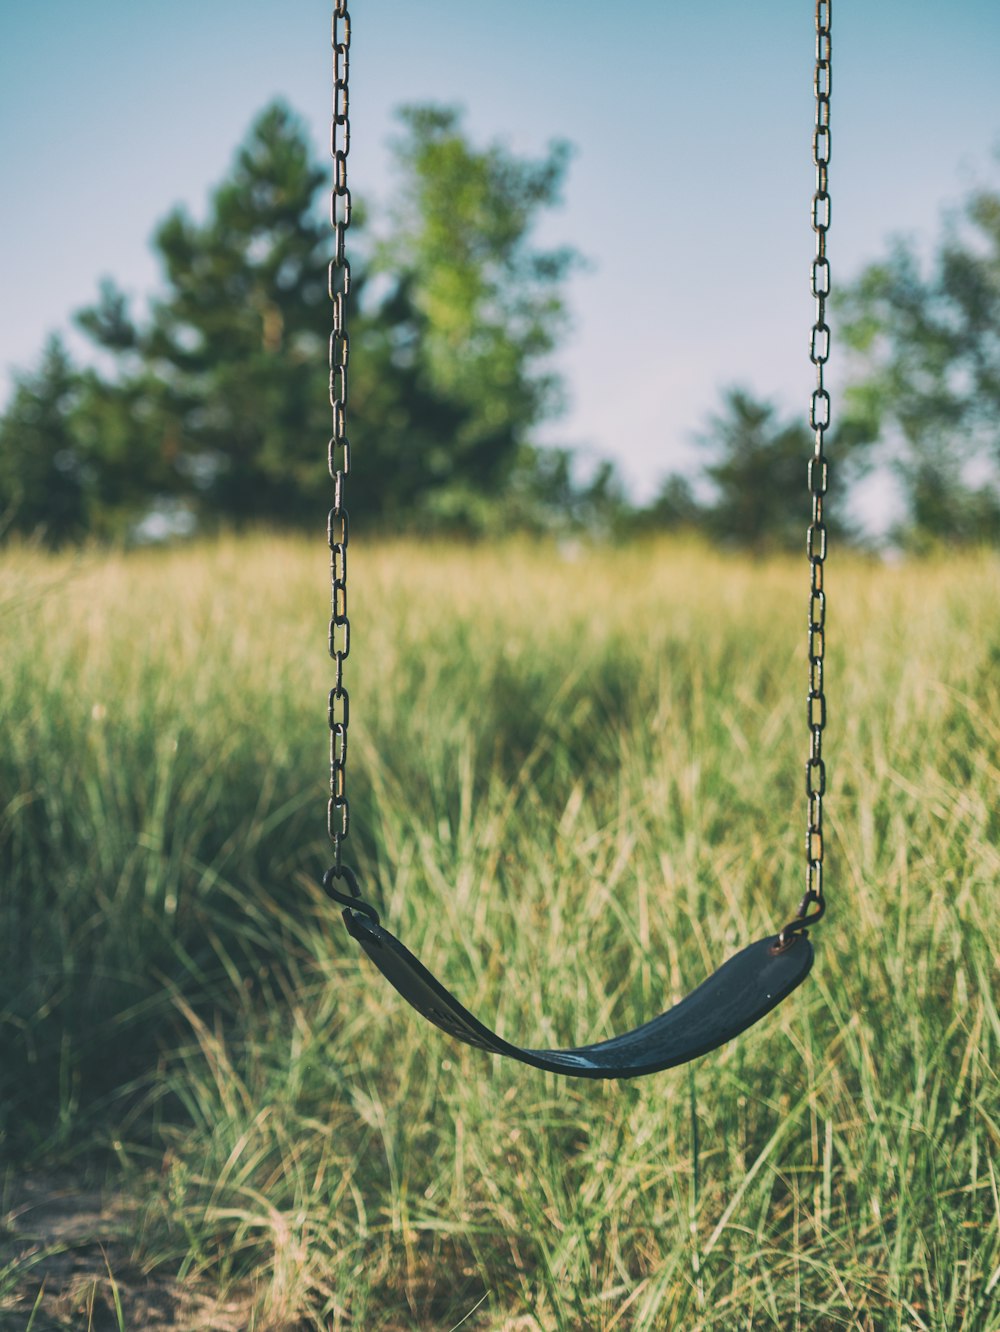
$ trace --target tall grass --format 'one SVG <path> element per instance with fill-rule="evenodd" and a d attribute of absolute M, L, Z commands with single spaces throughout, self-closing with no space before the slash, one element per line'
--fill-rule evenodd
<path fill-rule="evenodd" d="M 257 1288 L 256 1326 L 352 1329 L 530 1329 L 998 1329 L 1000 1227 L 997 964 L 1000 868 L 1000 566 L 988 557 L 884 568 L 838 559 L 831 564 L 828 884 L 831 901 L 811 979 L 756 1029 L 688 1068 L 625 1084 L 574 1082 L 489 1058 L 430 1029 L 375 975 L 315 886 L 325 866 L 325 575 L 322 550 L 264 537 L 172 551 L 72 559 L 8 552 L 0 565 L 0 1126 L 7 1158 L 21 1164 L 103 1147 L 116 1163 L 115 1183 L 150 1199 L 139 1248 L 144 1260 Z M 802 891 L 805 570 L 796 562 L 747 563 L 683 544 L 565 556 L 552 547 L 463 549 L 400 544 L 360 550 L 351 565 L 350 859 L 392 929 L 502 1035 L 535 1044 L 593 1041 L 663 1010 L 737 947 L 779 925 Z"/>

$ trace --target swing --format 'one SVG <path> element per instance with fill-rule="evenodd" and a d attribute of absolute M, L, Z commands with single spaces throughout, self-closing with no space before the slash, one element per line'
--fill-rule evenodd
<path fill-rule="evenodd" d="M 825 242 L 830 220 L 828 165 L 830 158 L 831 0 L 817 0 L 813 158 L 817 173 L 811 220 L 817 239 L 811 286 L 816 305 L 809 356 L 817 371 L 809 418 L 816 439 L 808 467 L 811 519 L 806 533 L 810 574 L 808 626 L 809 689 L 807 699 L 809 750 L 805 770 L 807 810 L 805 891 L 793 919 L 775 935 L 759 939 L 732 956 L 676 1006 L 632 1030 L 603 1041 L 568 1049 L 529 1049 L 508 1042 L 482 1023 L 381 923 L 376 909 L 363 899 L 356 875 L 341 859 L 341 847 L 350 827 L 345 771 L 350 701 L 343 681 L 344 663 L 350 648 L 347 591 L 348 514 L 343 501 L 350 460 L 346 413 L 349 342 L 345 319 L 351 269 L 345 254 L 345 235 L 352 211 L 346 171 L 350 136 L 348 94 L 350 23 L 346 0 L 336 0 L 332 28 L 334 89 L 331 141 L 335 177 L 330 210 L 335 243 L 329 282 L 333 313 L 329 363 L 333 429 L 328 458 L 335 493 L 327 527 L 331 559 L 331 613 L 328 648 L 336 670 L 329 698 L 331 773 L 328 824 L 334 862 L 323 878 L 324 891 L 340 905 L 348 932 L 399 994 L 428 1021 L 462 1042 L 557 1074 L 596 1079 L 624 1079 L 652 1073 L 688 1062 L 720 1046 L 759 1021 L 806 978 L 814 957 L 807 929 L 824 915 L 823 870 L 823 799 L 826 781 L 821 745 L 827 716 L 824 686 L 825 613 L 824 566 L 828 539 L 822 511 L 829 477 L 823 442 L 830 418 L 830 398 L 824 384 L 824 367 L 829 356 L 830 330 L 825 317 L 831 282 Z"/>

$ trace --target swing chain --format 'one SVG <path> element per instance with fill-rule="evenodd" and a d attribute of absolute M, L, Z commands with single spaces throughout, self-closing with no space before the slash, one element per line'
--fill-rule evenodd
<path fill-rule="evenodd" d="M 348 834 L 350 813 L 346 782 L 346 765 L 350 698 L 344 684 L 344 663 L 350 651 L 350 627 L 347 604 L 347 556 L 349 525 L 345 499 L 346 479 L 350 470 L 350 447 L 347 431 L 349 341 L 346 316 L 351 277 L 350 264 L 345 253 L 345 236 L 351 220 L 351 195 L 347 181 L 347 161 L 350 145 L 348 74 L 351 25 L 346 0 L 335 0 L 332 22 L 333 86 L 331 129 L 331 154 L 333 161 L 333 186 L 330 198 L 330 220 L 334 235 L 334 254 L 328 269 L 328 285 L 334 323 L 329 342 L 329 393 L 332 412 L 332 433 L 328 447 L 328 468 L 333 484 L 333 503 L 328 516 L 327 536 L 331 559 L 331 610 L 328 639 L 329 652 L 334 664 L 334 682 L 328 696 L 328 717 L 330 733 L 330 789 L 327 823 L 333 850 L 333 865 L 324 878 L 324 887 L 333 897 L 332 879 L 344 879 L 355 898 L 359 893 L 353 876 L 341 862 L 341 844 Z"/>
<path fill-rule="evenodd" d="M 809 753 L 805 768 L 807 815 L 805 843 L 806 863 L 806 889 L 795 918 L 781 930 L 778 947 L 785 947 L 824 915 L 823 867 L 824 859 L 823 803 L 826 786 L 826 771 L 822 750 L 827 711 L 824 682 L 826 601 L 824 567 L 827 551 L 827 529 L 824 519 L 824 500 L 828 489 L 829 467 L 825 452 L 825 433 L 830 424 L 830 397 L 824 382 L 825 367 L 829 357 L 831 334 L 825 315 L 832 283 L 826 248 L 831 216 L 828 172 L 831 150 L 830 116 L 831 80 L 831 0 L 816 0 L 815 124 L 813 138 L 813 158 L 816 170 L 816 187 L 812 204 L 812 225 L 817 239 L 812 271 L 811 288 L 816 304 L 810 343 L 810 358 L 816 369 L 816 386 L 812 394 L 809 420 L 814 434 L 814 451 L 808 466 L 808 489 L 811 501 L 811 519 L 807 531 L 807 551 L 810 567 L 810 588 L 808 614 L 809 689 L 807 699 L 807 721 L 809 732 Z"/>

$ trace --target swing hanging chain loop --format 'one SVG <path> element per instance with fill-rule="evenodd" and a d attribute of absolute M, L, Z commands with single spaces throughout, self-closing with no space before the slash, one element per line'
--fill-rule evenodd
<path fill-rule="evenodd" d="M 346 175 L 350 140 L 348 80 L 351 26 L 346 0 L 335 0 L 331 30 L 333 81 L 331 128 L 331 154 L 333 161 L 333 186 L 330 198 L 330 217 L 335 249 L 329 265 L 329 295 L 332 305 L 332 330 L 329 342 L 329 392 L 333 428 L 328 447 L 328 468 L 333 484 L 333 503 L 329 512 L 327 534 L 331 563 L 331 609 L 328 638 L 329 653 L 334 663 L 334 680 L 328 696 L 328 719 L 330 734 L 330 789 L 327 824 L 333 851 L 333 865 L 323 880 L 325 891 L 340 903 L 352 902 L 360 896 L 353 874 L 341 861 L 342 842 L 348 836 L 350 816 L 346 776 L 350 698 L 344 684 L 344 663 L 350 651 L 350 626 L 347 597 L 347 561 L 349 526 L 345 497 L 347 479 L 350 469 L 350 446 L 347 433 L 349 342 L 346 313 L 352 273 L 345 252 L 345 236 L 351 220 L 351 196 Z M 336 893 L 331 884 L 342 878 L 351 890 L 350 897 Z M 372 910 L 359 903 L 356 909 L 368 912 Z"/>
<path fill-rule="evenodd" d="M 322 883 L 324 892 L 334 901 L 354 912 L 359 913 L 369 918 L 377 926 L 381 922 L 377 910 L 361 898 L 361 891 L 353 871 L 346 865 L 332 867 L 326 871 Z M 346 883 L 348 889 L 346 893 L 333 886 L 340 882 Z"/>
<path fill-rule="evenodd" d="M 812 285 L 818 304 L 811 351 L 819 373 L 812 414 L 818 440 L 809 479 L 813 499 L 809 541 L 812 581 L 810 607 L 810 754 L 807 769 L 810 809 L 809 878 L 798 916 L 777 938 L 762 938 L 732 957 L 681 1002 L 655 1019 L 617 1037 L 569 1049 L 540 1049 L 514 1046 L 484 1025 L 450 993 L 396 937 L 381 927 L 377 911 L 362 899 L 357 876 L 340 858 L 349 818 L 345 771 L 350 703 L 342 680 L 350 643 L 347 597 L 348 516 L 344 496 L 350 453 L 346 428 L 349 343 L 345 316 L 351 273 L 345 254 L 345 233 L 350 222 L 351 202 L 347 181 L 349 136 L 347 76 L 351 25 L 345 0 L 335 0 L 332 28 L 334 84 L 331 147 L 335 165 L 330 217 L 336 243 L 328 281 L 333 314 L 329 362 L 333 432 L 329 446 L 329 466 L 335 492 L 328 527 L 331 568 L 330 652 L 335 664 L 335 683 L 330 692 L 331 778 L 328 823 L 335 859 L 321 881 L 326 896 L 341 905 L 345 927 L 385 978 L 414 1009 L 441 1030 L 467 1044 L 559 1075 L 606 1079 L 634 1077 L 675 1067 L 719 1047 L 758 1021 L 804 980 L 813 963 L 813 948 L 802 937 L 806 925 L 822 916 L 822 795 L 826 785 L 821 748 L 825 709 L 822 681 L 824 606 L 822 577 L 827 542 L 822 510 L 827 478 L 822 436 L 830 418 L 822 371 L 829 340 L 824 303 L 830 287 L 825 255 L 825 231 L 830 219 L 825 170 L 829 155 L 829 0 L 818 0 L 817 21 L 821 44 L 817 54 L 817 97 L 825 97 L 826 111 L 818 110 L 813 152 L 819 175 L 813 218 L 819 240 Z M 820 61 L 827 71 L 820 83 Z"/>
<path fill-rule="evenodd" d="M 824 519 L 824 502 L 828 487 L 829 467 L 825 452 L 825 433 L 831 424 L 830 397 L 825 385 L 824 371 L 829 357 L 831 336 L 826 316 L 831 289 L 831 272 L 827 252 L 827 234 L 832 220 L 828 172 L 831 153 L 830 106 L 832 86 L 831 41 L 831 0 L 816 0 L 815 123 L 813 137 L 813 159 L 816 171 L 816 185 L 812 207 L 812 225 L 817 240 L 810 287 L 815 300 L 815 320 L 811 331 L 810 358 L 816 369 L 816 385 L 812 394 L 809 421 L 814 434 L 814 449 L 807 472 L 811 511 L 806 544 L 810 570 L 808 618 L 809 689 L 807 697 L 808 755 L 805 767 L 807 814 L 805 841 L 806 885 L 795 919 L 784 926 L 779 935 L 778 949 L 788 948 L 795 938 L 822 917 L 827 907 L 823 887 L 824 846 L 823 803 L 826 787 L 826 769 L 823 757 L 823 737 L 828 717 L 824 681 L 826 633 L 826 595 L 823 575 L 827 550 L 827 529 Z"/>

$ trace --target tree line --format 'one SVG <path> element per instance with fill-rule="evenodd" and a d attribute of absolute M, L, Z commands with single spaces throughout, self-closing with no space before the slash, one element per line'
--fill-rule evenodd
<path fill-rule="evenodd" d="M 704 462 L 698 476 L 668 475 L 652 503 L 636 508 L 609 463 L 581 480 L 571 451 L 537 446 L 537 427 L 563 406 L 562 387 L 548 360 L 567 324 L 565 284 L 580 257 L 569 248 L 541 249 L 533 241 L 537 220 L 559 197 L 570 149 L 558 142 L 538 161 L 471 144 L 455 109 L 416 105 L 400 112 L 394 210 L 377 229 L 357 201 L 351 224 L 350 419 L 352 442 L 351 519 L 393 530 L 416 528 L 477 534 L 511 530 L 585 529 L 617 534 L 696 527 L 725 542 L 756 547 L 800 545 L 808 428 L 738 386 L 727 388 L 699 437 Z M 60 337 L 52 337 L 35 369 L 20 374 L 0 425 L 0 535 L 30 536 L 55 546 L 90 538 L 125 542 L 138 534 L 248 525 L 313 526 L 328 486 L 321 440 L 330 428 L 324 343 L 329 325 L 327 171 L 314 160 L 303 124 L 285 104 L 274 103 L 257 116 L 201 222 L 175 208 L 154 233 L 164 289 L 141 315 L 112 281 L 74 320 L 101 356 L 94 365 L 75 365 Z M 952 541 L 1000 543 L 1000 194 L 978 190 L 946 230 L 928 273 L 904 242 L 864 271 L 839 299 L 838 331 L 850 350 L 852 375 L 830 443 L 850 478 L 880 466 L 896 475 L 905 510 L 895 540 L 913 547 Z M 830 521 L 851 536 L 846 487 L 840 484 Z"/>

